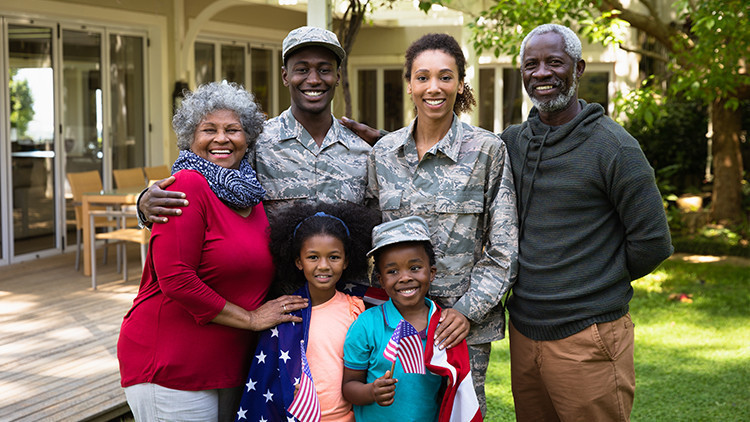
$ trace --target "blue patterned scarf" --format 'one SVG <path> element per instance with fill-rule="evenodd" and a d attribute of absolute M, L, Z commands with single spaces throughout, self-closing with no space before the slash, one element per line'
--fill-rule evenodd
<path fill-rule="evenodd" d="M 245 158 L 241 161 L 239 169 L 228 169 L 207 160 L 188 150 L 181 150 L 177 159 L 172 166 L 172 174 L 184 169 L 189 169 L 198 171 L 205 177 L 211 189 L 221 200 L 233 209 L 243 209 L 255 206 L 262 200 L 266 192 L 257 179 L 255 171 Z"/>

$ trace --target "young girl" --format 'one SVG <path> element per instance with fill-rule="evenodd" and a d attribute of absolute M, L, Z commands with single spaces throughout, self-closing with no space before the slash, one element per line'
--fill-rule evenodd
<path fill-rule="evenodd" d="M 455 346 L 448 349 L 439 347 L 426 339 L 432 339 L 441 317 L 441 308 L 426 297 L 436 273 L 435 256 L 426 222 L 420 217 L 412 216 L 381 224 L 373 229 L 373 249 L 367 254 L 374 257 L 376 277 L 390 298 L 384 305 L 366 310 L 350 327 L 344 346 L 344 369 L 343 392 L 345 398 L 353 403 L 356 422 L 381 421 L 481 421 L 479 406 L 470 376 L 468 351 L 463 334 L 458 333 Z M 399 354 L 394 364 L 383 354 L 401 320 L 408 322 L 418 332 L 422 345 L 426 373 L 404 373 L 406 357 Z M 455 327 L 446 334 L 454 336 Z M 445 391 L 440 391 L 445 377 Z"/>
<path fill-rule="evenodd" d="M 320 405 L 322 421 L 354 421 L 352 405 L 342 397 L 343 357 L 343 346 L 346 333 L 350 325 L 365 308 L 361 299 L 335 290 L 338 282 L 366 276 L 368 265 L 366 253 L 370 243 L 372 227 L 377 223 L 377 214 L 360 206 L 347 204 L 341 205 L 296 206 L 276 215 L 271 222 L 270 247 L 277 270 L 276 282 L 286 285 L 281 290 L 288 290 L 290 284 L 298 287 L 297 294 L 310 300 L 310 307 L 291 313 L 302 317 L 303 324 L 282 324 L 261 334 L 258 347 L 252 358 L 252 364 L 237 416 L 237 421 L 258 420 L 286 422 L 301 374 L 301 342 L 302 340 Z"/>

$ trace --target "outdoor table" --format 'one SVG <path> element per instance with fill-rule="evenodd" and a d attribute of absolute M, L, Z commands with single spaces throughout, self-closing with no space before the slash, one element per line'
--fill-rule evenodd
<path fill-rule="evenodd" d="M 82 213 L 87 223 L 89 222 L 90 209 L 92 205 L 104 205 L 119 208 L 128 205 L 135 205 L 138 197 L 142 189 L 126 188 L 128 189 L 118 189 L 87 193 L 83 194 L 82 199 Z M 91 273 L 91 255 L 90 228 L 90 224 L 83 224 L 82 234 L 83 240 L 83 274 L 89 276 Z"/>

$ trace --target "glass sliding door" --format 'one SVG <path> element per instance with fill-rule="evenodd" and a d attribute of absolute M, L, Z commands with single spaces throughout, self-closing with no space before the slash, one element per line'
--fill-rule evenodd
<path fill-rule="evenodd" d="M 384 89 L 384 93 L 383 97 L 384 101 L 383 107 L 384 121 L 382 127 L 388 131 L 394 131 L 402 127 L 404 123 L 403 96 L 403 88 L 404 84 L 403 77 L 403 71 L 400 69 L 383 69 Z"/>
<path fill-rule="evenodd" d="M 225 40 L 211 39 L 194 42 L 194 59 L 195 75 L 193 88 L 206 83 L 225 80 L 229 82 L 235 82 L 242 85 L 253 93 L 263 112 L 269 117 L 274 117 L 290 106 L 290 98 L 288 88 L 284 86 L 280 78 L 281 54 L 279 49 L 239 39 Z"/>
<path fill-rule="evenodd" d="M 145 163 L 146 138 L 145 85 L 145 68 L 144 59 L 145 41 L 143 37 L 114 34 L 109 34 L 109 92 L 111 116 L 110 123 L 111 151 L 112 169 L 121 169 L 137 167 L 143 167 Z"/>
<path fill-rule="evenodd" d="M 230 82 L 234 82 L 243 86 L 246 86 L 245 79 L 245 48 L 241 46 L 227 45 L 221 45 L 221 79 Z"/>
<path fill-rule="evenodd" d="M 7 24 L 8 68 L 10 92 L 10 151 L 11 159 L 10 186 L 12 206 L 11 216 L 13 239 L 12 255 L 17 256 L 57 248 L 58 228 L 58 190 L 55 183 L 55 168 L 57 161 L 55 138 L 54 90 L 53 47 L 53 29 L 49 27 L 15 24 Z"/>
<path fill-rule="evenodd" d="M 75 219 L 67 173 L 97 170 L 100 174 L 105 188 L 110 187 L 112 169 L 143 167 L 146 162 L 147 119 L 148 107 L 146 103 L 146 38 L 144 34 L 126 34 L 91 25 L 65 25 L 52 22 L 10 20 L 0 17 L 0 64 L 0 77 L 5 78 L 8 89 L 0 88 L 0 158 L 2 165 L 0 176 L 0 264 L 11 263 L 59 253 L 69 244 L 75 244 Z"/>
<path fill-rule="evenodd" d="M 404 87 L 402 69 L 357 69 L 357 102 L 358 110 L 355 112 L 359 121 L 375 128 L 382 128 L 388 131 L 395 131 L 404 125 Z"/>
<path fill-rule="evenodd" d="M 215 80 L 215 44 L 196 42 L 194 46 L 195 64 L 195 82 L 197 86 L 211 82 Z"/>
<path fill-rule="evenodd" d="M 256 99 L 267 116 L 272 117 L 275 115 L 272 110 L 272 100 L 271 96 L 273 83 L 272 85 L 272 50 L 259 48 L 251 48 L 251 78 L 252 84 L 250 88 Z"/>
<path fill-rule="evenodd" d="M 103 147 L 102 54 L 102 32 L 64 29 L 62 33 L 63 70 L 62 81 L 62 106 L 63 138 L 65 157 L 64 174 L 96 170 L 103 175 Z M 63 181 L 66 200 L 67 244 L 74 244 L 76 237 L 75 213 L 70 189 L 66 176 Z"/>

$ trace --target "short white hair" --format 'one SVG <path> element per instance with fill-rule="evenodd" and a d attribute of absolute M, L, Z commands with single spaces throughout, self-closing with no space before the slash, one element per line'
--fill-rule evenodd
<path fill-rule="evenodd" d="M 552 32 L 559 34 L 563 38 L 564 44 L 564 50 L 571 58 L 576 63 L 582 59 L 582 46 L 580 40 L 572 30 L 568 27 L 556 24 L 544 24 L 535 28 L 526 35 L 521 44 L 520 53 L 520 62 L 522 65 L 524 58 L 526 43 L 534 36 Z"/>

